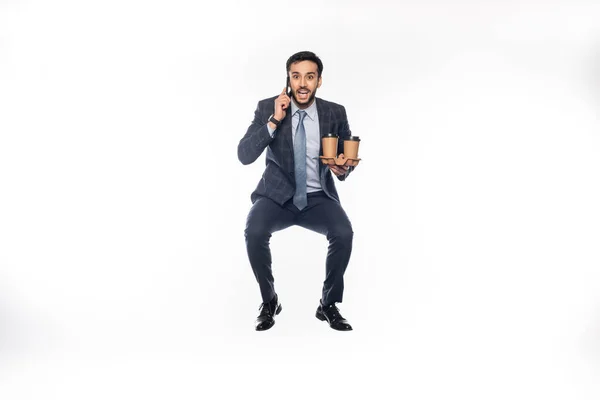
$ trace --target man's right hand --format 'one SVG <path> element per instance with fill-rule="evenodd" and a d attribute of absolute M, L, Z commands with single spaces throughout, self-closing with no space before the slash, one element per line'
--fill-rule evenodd
<path fill-rule="evenodd" d="M 285 118 L 286 114 L 285 110 L 289 107 L 291 99 L 286 93 L 286 88 L 284 88 L 281 94 L 275 99 L 275 103 L 273 117 L 279 121 L 281 121 Z"/>

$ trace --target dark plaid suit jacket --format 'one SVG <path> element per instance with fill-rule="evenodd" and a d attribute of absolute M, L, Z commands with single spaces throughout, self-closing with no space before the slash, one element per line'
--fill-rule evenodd
<path fill-rule="evenodd" d="M 252 203 L 260 196 L 268 197 L 281 205 L 293 197 L 295 190 L 294 159 L 290 108 L 274 135 L 272 139 L 267 128 L 267 122 L 274 109 L 275 97 L 259 101 L 255 112 L 254 119 L 238 146 L 238 159 L 245 165 L 253 163 L 267 148 L 266 161 L 266 168 L 258 185 L 251 196 Z M 343 139 L 351 135 L 345 109 L 342 105 L 316 98 L 316 102 L 319 121 L 320 135 L 327 133 L 335 133 L 339 135 L 337 155 L 343 152 Z M 320 182 L 324 192 L 335 201 L 339 202 L 339 200 L 332 173 L 326 165 L 322 164 L 319 159 Z M 345 180 L 353 168 L 351 166 L 346 174 L 338 177 L 339 180 Z M 322 147 L 318 153 L 322 156 Z"/>

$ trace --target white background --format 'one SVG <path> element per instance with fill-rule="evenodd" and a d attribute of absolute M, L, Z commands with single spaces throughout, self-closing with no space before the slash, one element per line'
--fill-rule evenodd
<path fill-rule="evenodd" d="M 103 1 L 0 1 L 0 399 L 211 399 L 232 398 L 315 399 L 331 397 L 429 399 L 598 399 L 600 395 L 600 29 L 600 4 L 596 1 L 434 1 L 222 2 L 109 0 Z M 352 132 L 361 137 L 361 164 L 348 180 L 336 185 L 355 231 L 353 256 L 347 272 L 342 314 L 354 325 L 354 332 L 340 334 L 314 318 L 324 277 L 325 237 L 297 227 L 276 233 L 271 240 L 277 289 L 284 308 L 272 330 L 259 333 L 252 330 L 261 297 L 246 256 L 243 231 L 251 194 L 264 168 L 264 155 L 249 167 L 238 162 L 235 148 L 252 119 L 257 100 L 278 94 L 284 86 L 285 60 L 299 50 L 314 50 L 324 61 L 323 84 L 317 96 L 346 105 Z"/>

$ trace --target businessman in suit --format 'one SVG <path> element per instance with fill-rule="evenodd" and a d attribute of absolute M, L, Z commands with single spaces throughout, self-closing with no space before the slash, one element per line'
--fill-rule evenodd
<path fill-rule="evenodd" d="M 252 163 L 266 150 L 266 168 L 256 189 L 251 195 L 252 206 L 247 218 L 245 233 L 246 248 L 251 266 L 260 288 L 262 300 L 255 326 L 257 331 L 270 330 L 282 308 L 274 288 L 269 239 L 274 232 L 296 225 L 325 235 L 329 242 L 326 264 L 326 274 L 321 297 L 316 313 L 317 318 L 328 323 L 332 329 L 344 331 L 352 330 L 351 325 L 341 315 L 336 303 L 342 303 L 344 284 L 343 277 L 351 256 L 353 233 L 350 221 L 340 203 L 332 174 L 344 182 L 354 167 L 321 164 L 319 157 L 322 153 L 320 136 L 326 133 L 338 133 L 338 154 L 343 154 L 343 140 L 351 135 L 344 106 L 314 97 L 322 82 L 323 63 L 313 52 L 303 51 L 293 55 L 287 60 L 286 67 L 290 92 L 286 92 L 287 87 L 277 96 L 259 101 L 253 121 L 238 146 L 238 159 L 245 165 Z"/>

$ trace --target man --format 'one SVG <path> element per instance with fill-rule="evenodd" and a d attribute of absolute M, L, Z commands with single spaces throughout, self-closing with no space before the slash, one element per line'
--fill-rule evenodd
<path fill-rule="evenodd" d="M 352 226 L 339 201 L 332 174 L 343 182 L 354 167 L 325 165 L 320 162 L 321 148 L 321 135 L 328 133 L 338 133 L 338 153 L 342 157 L 343 139 L 352 136 L 344 107 L 315 97 L 317 90 L 321 85 L 323 66 L 321 60 L 312 52 L 304 51 L 291 55 L 286 64 L 287 74 L 291 97 L 286 92 L 287 87 L 277 96 L 259 101 L 252 123 L 238 145 L 238 159 L 245 165 L 252 163 L 267 149 L 266 168 L 256 189 L 251 196 L 252 206 L 247 218 L 245 237 L 249 260 L 259 285 L 263 301 L 254 329 L 261 331 L 269 329 L 274 325 L 274 319 L 282 308 L 274 288 L 269 241 L 272 233 L 293 225 L 297 225 L 325 235 L 329 242 L 326 264 L 326 277 L 316 315 L 318 319 L 328 322 L 331 328 L 344 331 L 352 330 L 351 325 L 341 315 L 335 303 L 342 302 L 344 284 L 343 277 L 351 255 L 353 234 Z"/>

